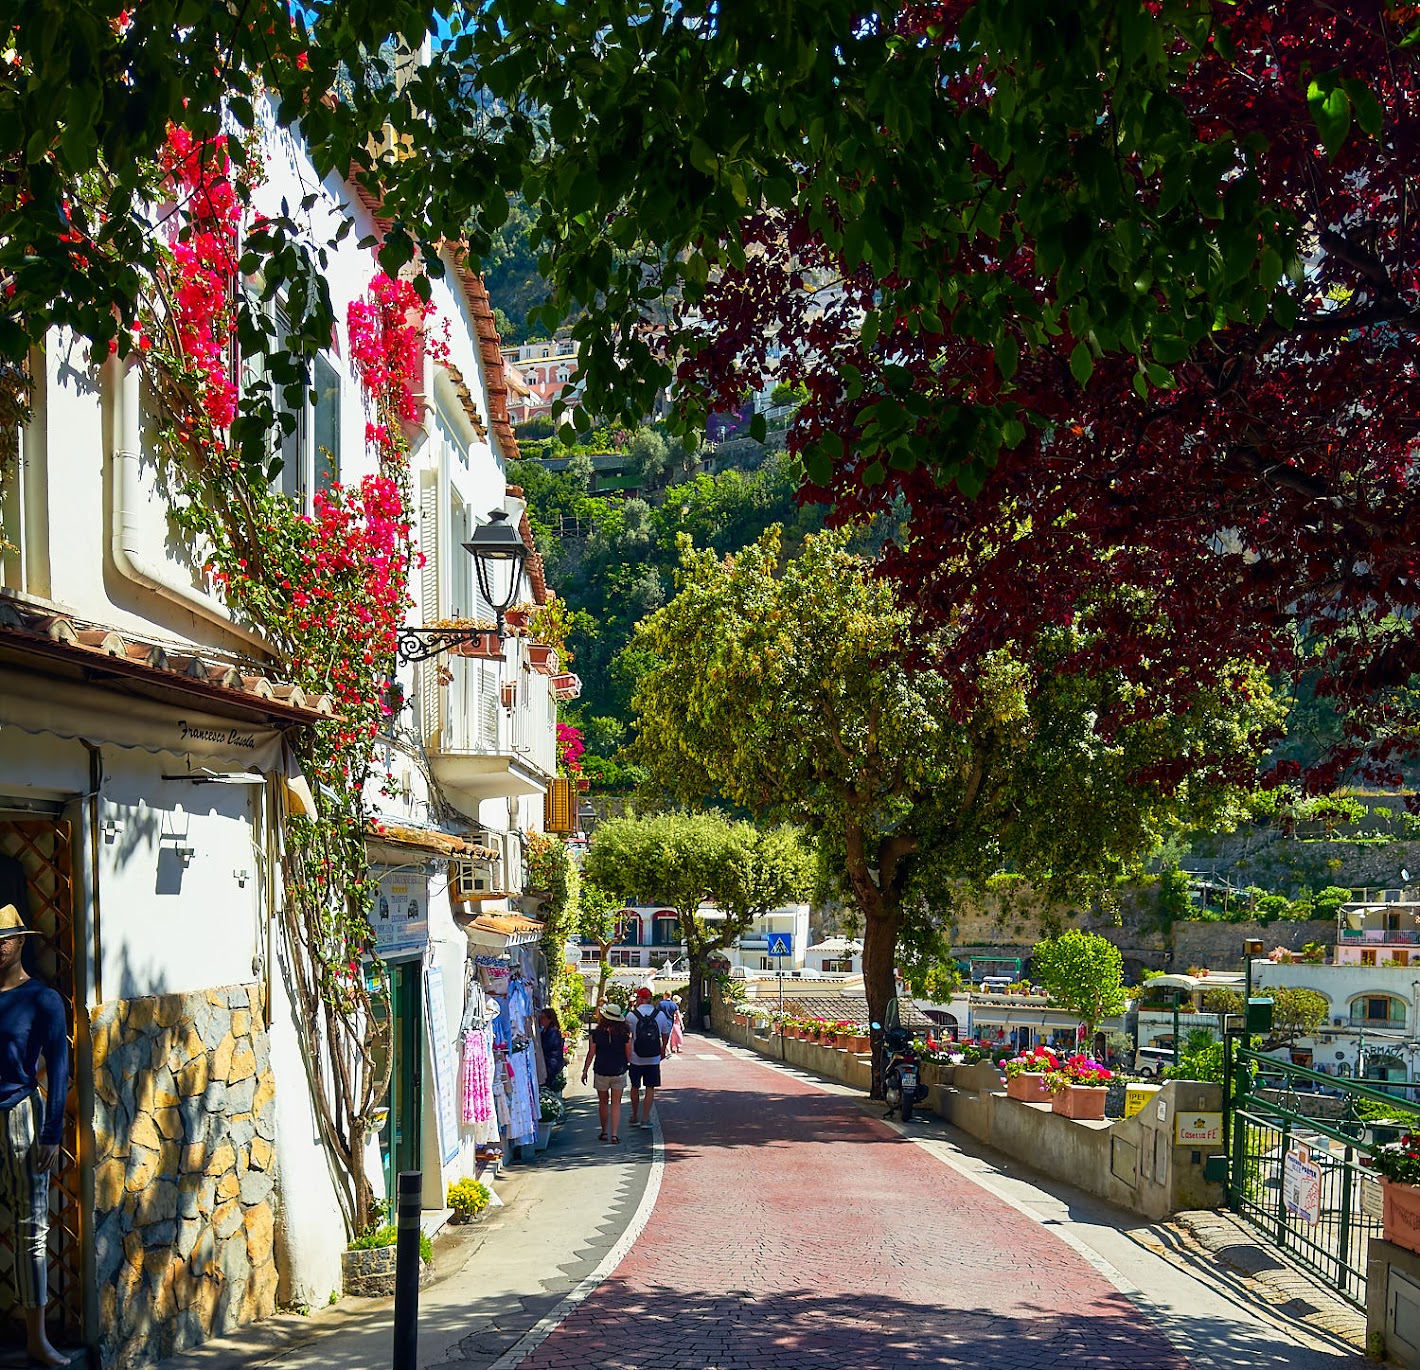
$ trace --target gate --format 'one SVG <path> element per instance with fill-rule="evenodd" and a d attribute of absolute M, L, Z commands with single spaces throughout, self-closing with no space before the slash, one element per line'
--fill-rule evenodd
<path fill-rule="evenodd" d="M 0 819 L 0 853 L 18 859 L 26 873 L 30 926 L 40 933 L 32 941 L 33 970 L 61 994 L 68 1013 L 71 1072 L 59 1162 L 50 1184 L 49 1282 L 51 1319 L 57 1319 L 63 1336 L 75 1342 L 83 1338 L 83 1243 L 87 1235 L 80 1184 L 77 1044 L 75 1028 L 75 949 L 71 833 L 69 823 L 56 818 Z M 13 1218 L 0 1206 L 0 1287 L 8 1301 L 5 1315 L 13 1317 Z"/>
<path fill-rule="evenodd" d="M 1382 1235 L 1380 1183 L 1363 1162 L 1381 1144 L 1413 1126 L 1420 1127 L 1419 1109 L 1408 1099 L 1355 1080 L 1340 1080 L 1239 1047 L 1231 1051 L 1232 1096 L 1225 1123 L 1229 1155 L 1229 1200 L 1231 1208 L 1302 1265 L 1315 1272 L 1347 1300 L 1364 1306 L 1366 1298 L 1366 1261 L 1369 1238 Z M 1278 1087 L 1263 1089 L 1259 1084 L 1259 1069 L 1265 1069 Z M 1391 1129 L 1379 1121 L 1383 1116 L 1398 1120 Z"/>

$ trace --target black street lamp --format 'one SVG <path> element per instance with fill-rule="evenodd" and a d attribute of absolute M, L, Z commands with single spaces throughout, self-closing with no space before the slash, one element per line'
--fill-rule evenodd
<path fill-rule="evenodd" d="M 462 545 L 473 558 L 480 593 L 496 615 L 496 634 L 501 642 L 505 637 L 505 614 L 515 601 L 520 587 L 522 569 L 528 553 L 518 529 L 509 523 L 507 513 L 502 509 L 490 511 L 487 521 L 477 527 L 471 540 Z M 411 663 L 427 660 L 452 647 L 476 641 L 488 634 L 486 629 L 471 628 L 403 627 L 397 635 L 397 654 L 400 662 Z"/>

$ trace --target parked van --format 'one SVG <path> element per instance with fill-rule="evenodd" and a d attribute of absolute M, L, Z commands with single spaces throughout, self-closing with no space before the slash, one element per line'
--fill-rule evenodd
<path fill-rule="evenodd" d="M 1158 1075 L 1163 1067 L 1175 1065 L 1174 1050 L 1170 1047 L 1146 1046 L 1138 1049 L 1135 1054 L 1134 1069 L 1137 1074 L 1150 1077 Z"/>

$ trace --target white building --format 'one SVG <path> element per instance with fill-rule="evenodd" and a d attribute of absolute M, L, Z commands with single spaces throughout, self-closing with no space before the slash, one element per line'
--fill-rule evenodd
<path fill-rule="evenodd" d="M 732 968 L 740 967 L 771 971 L 781 967 L 785 972 L 804 969 L 808 938 L 809 905 L 798 904 L 774 909 L 754 919 L 747 931 L 733 945 L 714 955 Z M 669 963 L 674 969 L 686 969 L 686 951 L 676 909 L 657 905 L 628 906 L 623 910 L 616 940 L 607 950 L 608 961 L 616 969 L 661 969 Z M 601 952 L 597 945 L 582 938 L 579 956 L 584 967 L 599 964 Z M 708 902 L 698 909 L 698 916 L 709 923 L 723 920 L 724 915 Z M 779 956 L 771 955 L 771 945 L 784 945 L 787 951 Z"/>
<path fill-rule="evenodd" d="M 104 1364 L 154 1360 L 290 1302 L 324 1305 L 339 1287 L 347 1236 L 311 1094 L 310 1058 L 322 1049 L 292 996 L 282 917 L 286 806 L 301 803 L 285 734 L 331 716 L 335 702 L 291 687 L 267 641 L 232 610 L 205 574 L 201 548 L 174 533 L 169 494 L 157 477 L 139 372 L 112 362 L 96 372 L 72 339 L 57 331 L 33 359 L 34 409 L 0 516 L 0 858 L 23 871 L 41 969 L 75 1007 L 75 1083 L 56 1203 L 52 1297 L 65 1337 L 98 1348 Z M 424 1169 L 426 1207 L 443 1207 L 445 1182 L 470 1171 L 473 1157 L 452 1116 L 451 1050 L 463 1010 L 470 919 L 514 907 L 524 885 L 523 832 L 542 826 L 544 798 L 555 774 L 555 702 L 577 688 L 547 649 L 515 636 L 500 660 L 443 655 L 397 672 L 407 706 L 392 716 L 369 792 L 369 860 L 381 893 L 372 922 L 393 980 L 395 1069 L 386 1128 L 369 1141 L 374 1180 L 406 1164 Z M 515 454 L 491 309 L 481 284 L 450 255 L 447 274 L 431 281 L 436 317 L 449 323 L 447 358 L 425 363 L 419 417 L 407 425 L 422 568 L 409 623 L 492 617 L 462 546 L 490 510 L 503 510 L 527 533 L 521 501 L 505 485 L 504 462 Z M 316 365 L 317 392 L 286 444 L 280 490 L 306 508 L 332 474 L 349 487 L 376 468 L 344 323 Z M 379 230 L 374 214 L 340 183 L 321 184 L 293 139 L 273 136 L 260 202 L 271 212 L 320 188 L 313 218 L 330 224 L 337 200 L 354 201 L 356 225 L 325 271 L 338 319 L 369 290 L 374 258 L 355 243 Z M 520 598 L 536 604 L 547 596 L 540 560 L 530 546 Z"/>

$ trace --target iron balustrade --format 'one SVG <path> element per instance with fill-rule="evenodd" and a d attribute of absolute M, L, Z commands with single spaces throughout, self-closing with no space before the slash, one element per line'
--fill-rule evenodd
<path fill-rule="evenodd" d="M 1366 1297 L 1366 1260 L 1369 1238 L 1381 1235 L 1379 1181 L 1364 1162 L 1387 1139 L 1376 1135 L 1377 1119 L 1362 1114 L 1362 1104 L 1379 1105 L 1406 1125 L 1420 1127 L 1420 1104 L 1394 1091 L 1414 1092 L 1420 1085 L 1397 1081 L 1384 1087 L 1327 1075 L 1230 1043 L 1227 1068 L 1233 1087 L 1225 1091 L 1225 1143 L 1229 1156 L 1228 1196 L 1231 1209 L 1261 1230 L 1271 1242 L 1318 1275 L 1346 1299 L 1363 1307 Z M 1286 1209 L 1284 1187 L 1285 1157 L 1298 1145 L 1305 1145 L 1319 1173 L 1320 1192 L 1315 1224 Z M 1263 1073 L 1278 1086 L 1261 1086 Z"/>

